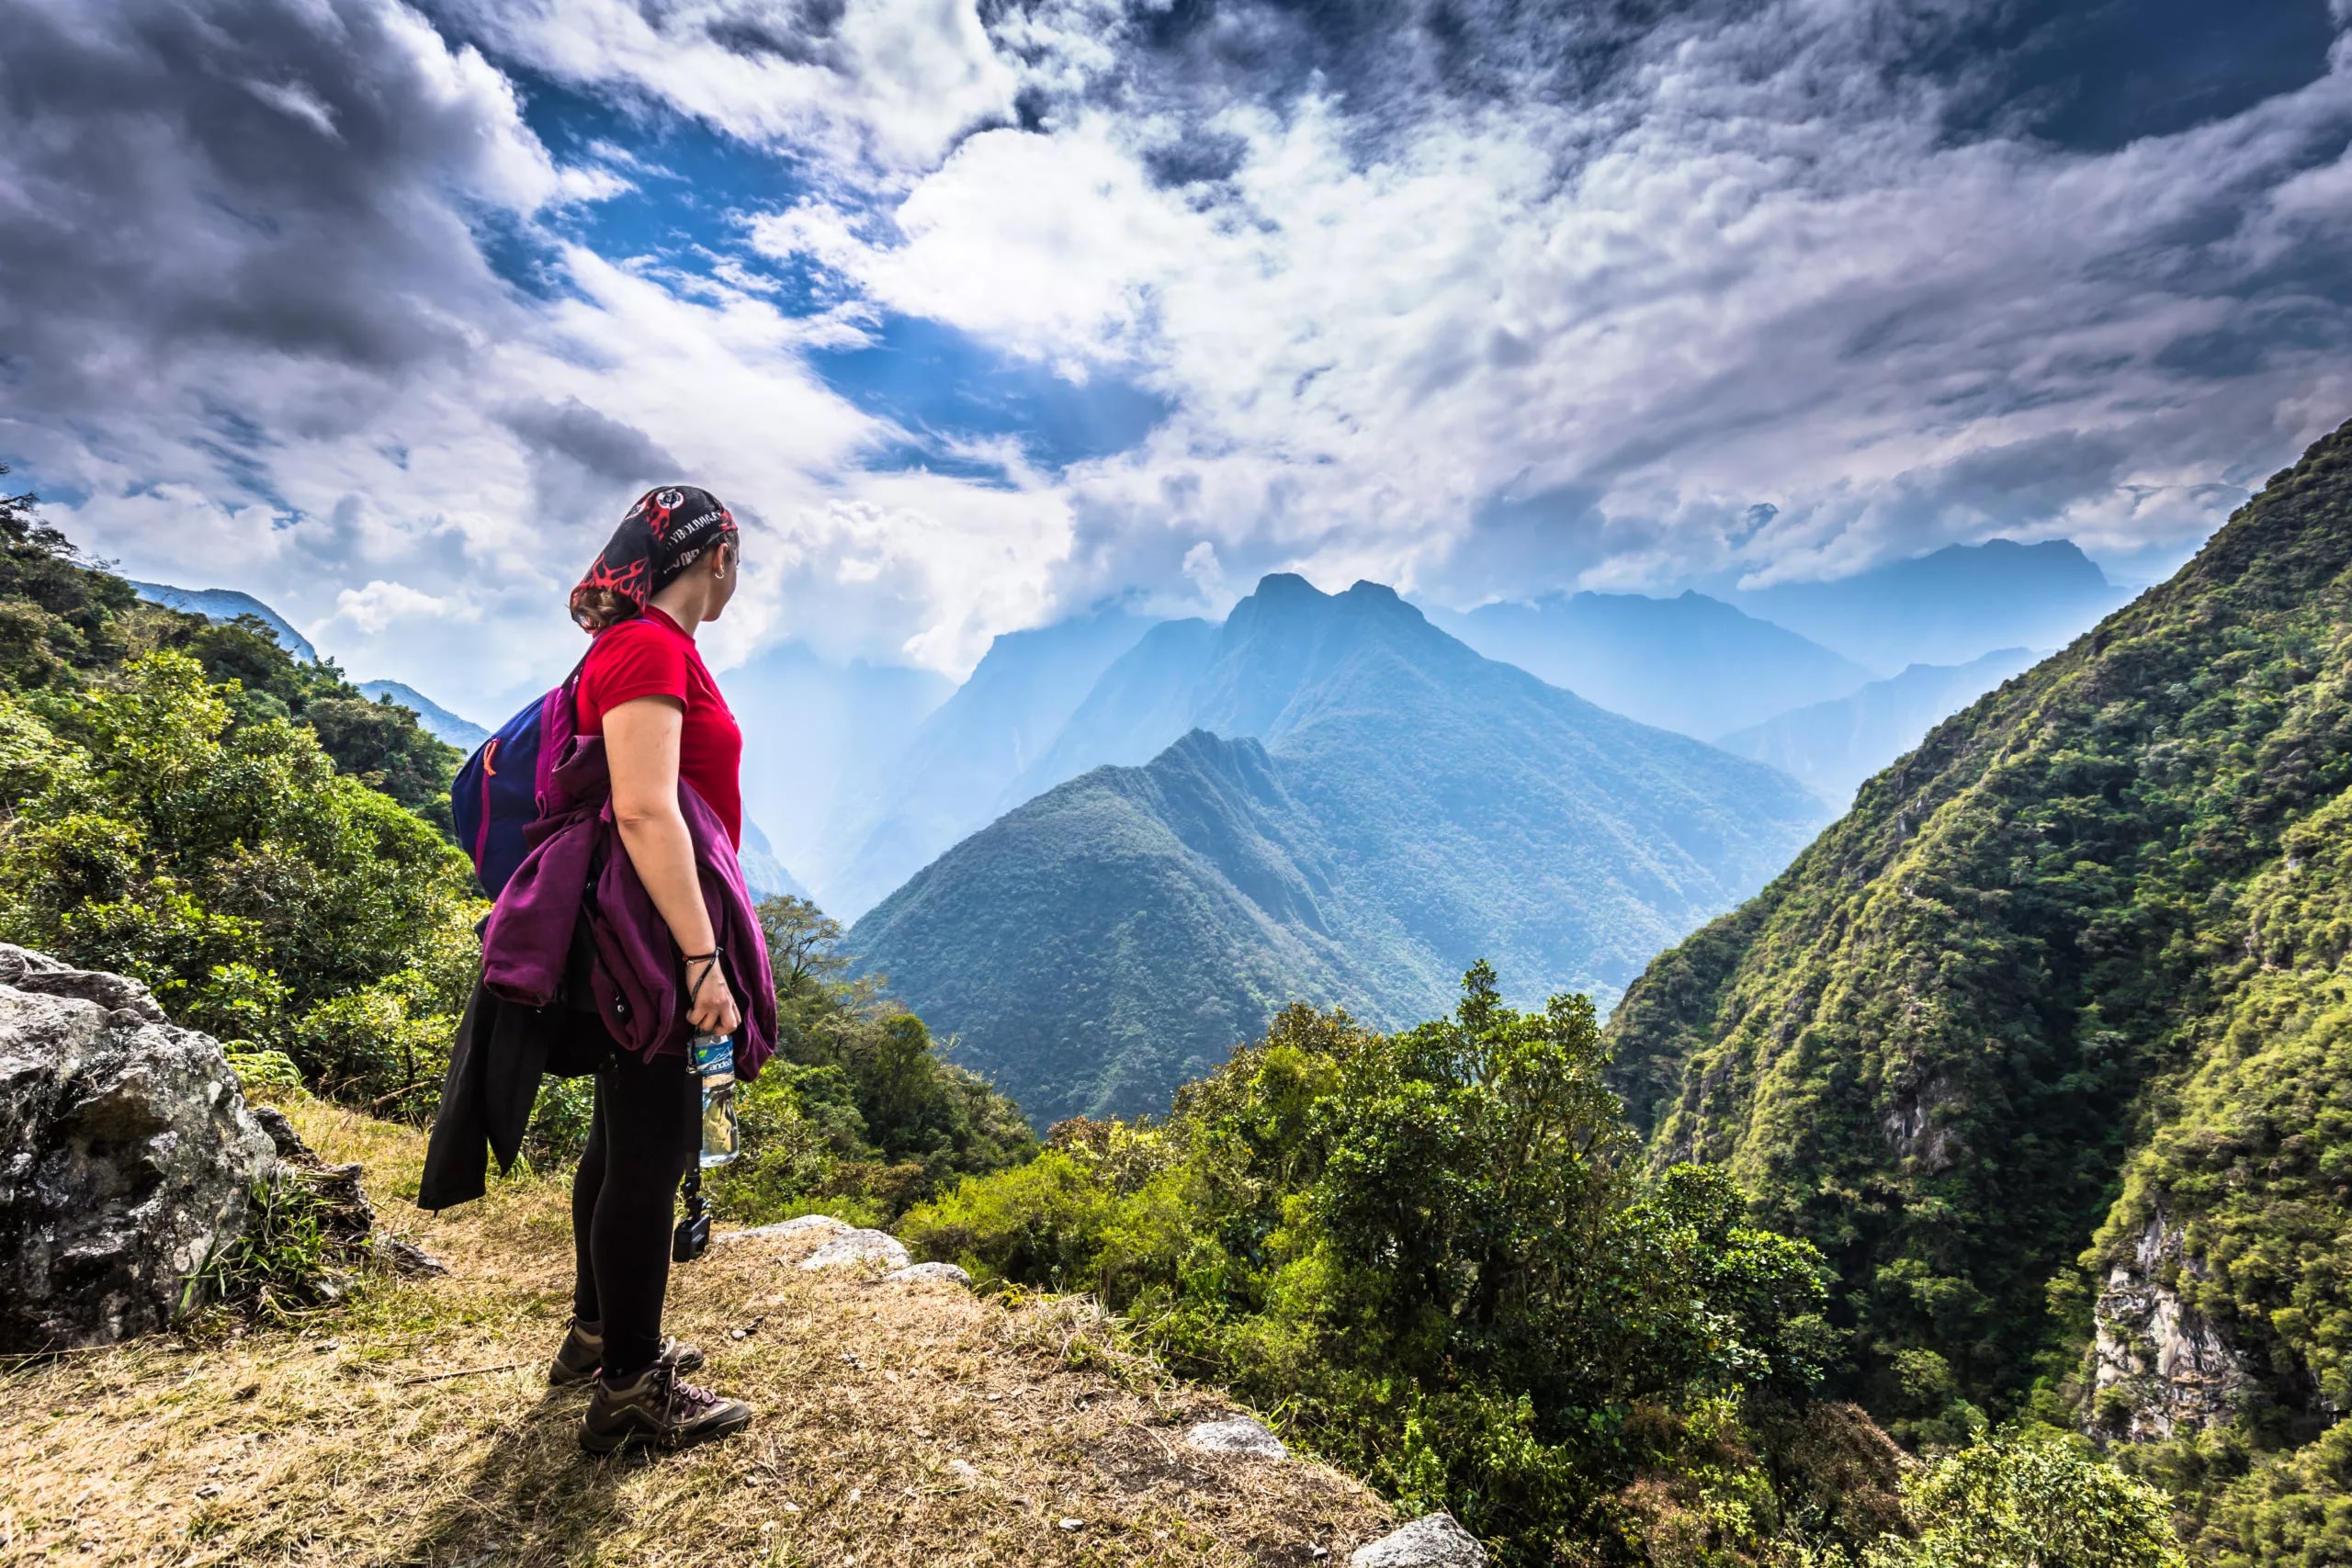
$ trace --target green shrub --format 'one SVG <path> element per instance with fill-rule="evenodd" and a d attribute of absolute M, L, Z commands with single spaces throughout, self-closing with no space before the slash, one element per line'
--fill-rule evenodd
<path fill-rule="evenodd" d="M 1262 1041 L 1182 1090 L 1164 1124 L 1065 1123 L 1035 1161 L 960 1185 L 907 1215 L 899 1233 L 925 1257 L 958 1261 L 983 1280 L 1098 1292 L 1178 1368 L 1215 1376 L 1285 1419 L 1296 1435 L 1415 1509 L 1445 1506 L 1516 1562 L 1548 1562 L 1609 1536 L 1621 1487 L 1688 1446 L 1687 1422 L 1724 1402 L 1801 1397 L 1838 1347 L 1822 1316 L 1825 1266 L 1811 1246 L 1747 1226 L 1741 1197 L 1721 1172 L 1685 1166 L 1643 1186 L 1632 1135 L 1600 1077 L 1604 1064 L 1589 1003 L 1566 997 L 1532 1014 L 1504 1008 L 1492 973 L 1482 964 L 1468 974 L 1456 1016 L 1392 1037 L 1363 1031 L 1341 1013 L 1289 1009 Z M 1774 1494 L 1750 1457 L 1733 1467 L 1744 1483 Z"/>
<path fill-rule="evenodd" d="M 819 1210 L 885 1224 L 962 1176 L 1001 1170 L 1027 1158 L 1038 1145 L 1018 1108 L 978 1077 L 948 1061 L 921 1020 L 886 999 L 875 981 L 847 979 L 848 963 L 837 951 L 842 929 L 804 898 L 766 900 L 759 909 L 769 944 L 779 1019 L 779 1056 L 739 1093 L 741 1155 L 705 1179 L 717 1213 L 746 1224 L 764 1224 Z"/>
<path fill-rule="evenodd" d="M 593 1120 L 595 1080 L 593 1077 L 542 1077 L 524 1139 L 525 1156 L 535 1170 L 556 1170 L 577 1163 L 583 1150 Z"/>
<path fill-rule="evenodd" d="M 1905 1485 L 1905 1509 L 1917 1540 L 1888 1539 L 1869 1553 L 1869 1568 L 2186 1568 L 2165 1495 L 2101 1460 L 2084 1439 L 2046 1428 L 2008 1437 L 1984 1437 L 1916 1473 Z"/>
<path fill-rule="evenodd" d="M 444 834 L 409 807 L 432 808 L 458 759 L 399 710 L 361 702 L 331 665 L 299 663 L 254 626 L 220 626 L 138 602 L 128 584 L 83 562 L 61 535 L 39 523 L 28 497 L 0 498 L 0 938 L 146 981 L 173 1019 L 239 1043 L 241 1057 L 285 1060 L 322 1092 L 397 1115 L 426 1114 L 473 972 L 471 869 Z"/>

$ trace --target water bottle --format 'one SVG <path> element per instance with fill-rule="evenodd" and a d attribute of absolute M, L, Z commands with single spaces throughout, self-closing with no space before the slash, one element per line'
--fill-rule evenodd
<path fill-rule="evenodd" d="M 690 1047 L 693 1069 L 700 1083 L 701 1102 L 699 1165 L 704 1169 L 729 1162 L 739 1153 L 739 1135 L 735 1100 L 736 1087 L 732 1037 L 703 1032 L 694 1035 Z"/>

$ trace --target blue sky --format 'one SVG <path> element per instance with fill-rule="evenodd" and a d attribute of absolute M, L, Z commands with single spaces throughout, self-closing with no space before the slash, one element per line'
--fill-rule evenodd
<path fill-rule="evenodd" d="M 2177 559 L 2268 472 L 2352 412 L 2352 77 L 2344 1 L 1763 0 L 1379 3 L 863 0 L 216 0 L 110 6 L 0 0 L 0 457 L 52 499 L 67 529 L 138 576 L 259 593 L 351 667 L 486 713 L 570 661 L 562 592 L 629 496 L 659 479 L 707 483 L 752 524 L 748 598 L 713 638 L 722 660 L 789 637 L 828 655 L 964 671 L 994 636 L 1115 599 L 1176 614 L 1218 610 L 1268 570 L 1298 570 L 1330 587 L 1368 576 L 1457 605 L 1569 586 L 1648 591 L 1833 577 L 1961 540 L 2070 536 L 2127 576 Z"/>

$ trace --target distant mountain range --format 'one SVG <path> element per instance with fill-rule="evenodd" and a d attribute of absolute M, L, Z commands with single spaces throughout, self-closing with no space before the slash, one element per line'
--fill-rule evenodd
<path fill-rule="evenodd" d="M 1158 622 L 1114 609 L 1000 637 L 961 688 L 927 671 L 827 660 L 798 643 L 775 648 L 719 678 L 746 728 L 746 802 L 775 830 L 779 856 L 800 870 L 820 903 L 839 917 L 855 919 L 952 844 L 1011 809 L 1099 765 L 1146 763 L 1197 723 L 1192 689 L 1218 648 L 1219 624 L 1199 619 Z M 2049 634 L 2006 641 L 2051 647 L 2081 630 L 2117 593 L 2071 544 L 2024 547 L 2004 542 L 1955 548 L 1837 583 L 1738 595 L 1738 605 L 1692 592 L 1664 600 L 1628 594 L 1560 594 L 1459 613 L 1426 606 L 1430 619 L 1489 657 L 1513 663 L 1613 711 L 1706 740 L 1757 727 L 1790 711 L 1855 694 L 1873 679 L 1932 659 L 1923 651 L 1973 644 L 1962 663 L 2006 644 L 1987 632 L 2023 624 Z M 1834 795 L 1853 768 L 1884 765 L 1902 746 L 1870 754 L 1882 724 L 1866 722 L 1815 784 Z M 1764 602 L 1788 603 L 1865 652 L 1758 618 Z M 1967 601 L 1966 626 L 1956 631 L 1933 605 L 1946 592 Z M 1872 602 L 1883 598 L 1899 605 L 1890 626 Z"/>
<path fill-rule="evenodd" d="M 1657 948 L 1764 883 L 1828 815 L 1787 774 L 1607 712 L 1446 636 L 1388 589 L 1367 583 L 1328 596 L 1295 575 L 1266 578 L 1205 643 L 1200 629 L 1173 630 L 1104 681 L 1112 690 L 1150 693 L 1157 716 L 1184 715 L 1192 730 L 1141 767 L 1100 767 L 1020 807 L 929 864 L 856 923 L 849 946 L 1042 1124 L 1069 1114 L 1157 1110 L 1176 1083 L 1216 1063 L 1288 999 L 1341 1002 L 1381 1023 L 1403 1023 L 1444 1010 L 1464 968 L 1484 956 L 1521 1000 L 1568 988 L 1611 997 Z"/>
<path fill-rule="evenodd" d="M 2031 665 L 2036 656 L 2025 649 L 2007 649 L 1959 666 L 1913 665 L 1895 677 L 1865 685 L 1849 696 L 1790 710 L 1766 722 L 1721 737 L 1717 743 L 1728 750 L 1779 767 L 1810 786 L 1833 808 L 1845 809 L 1859 784 L 1917 745 L 1933 727 Z"/>
<path fill-rule="evenodd" d="M 421 726 L 441 740 L 469 754 L 487 740 L 491 732 L 476 722 L 461 717 L 403 683 L 387 679 L 357 682 L 356 689 L 371 699 L 388 699 L 416 713 Z"/>
<path fill-rule="evenodd" d="M 755 899 L 787 896 L 807 898 L 808 891 L 776 857 L 770 840 L 756 821 L 745 817 L 739 858 L 745 883 Z"/>
<path fill-rule="evenodd" d="M 951 845 L 1035 792 L 1015 786 L 1056 741 L 1105 669 L 1143 637 L 1155 622 L 1114 610 L 997 637 L 967 682 L 920 723 L 899 755 L 885 763 L 869 788 L 842 790 L 812 854 L 804 859 L 831 908 L 851 915 L 864 911 Z"/>
<path fill-rule="evenodd" d="M 742 781 L 746 807 L 774 831 L 775 854 L 801 870 L 829 910 L 844 908 L 829 877 L 847 861 L 841 821 L 872 808 L 891 791 L 892 767 L 924 719 L 956 691 L 955 682 L 935 671 L 858 661 L 835 663 L 802 643 L 786 641 L 717 677 L 744 731 Z"/>
<path fill-rule="evenodd" d="M 1794 707 L 1847 694 L 1871 679 L 1872 671 L 1793 632 L 1695 592 L 1672 598 L 1588 592 L 1546 595 L 1528 604 L 1497 603 L 1464 614 L 1430 608 L 1430 621 L 1489 658 L 1511 663 L 1613 712 L 1702 739 L 1711 739 Z"/>
<path fill-rule="evenodd" d="M 2003 648 L 2061 648 L 2129 598 L 2070 540 L 2025 545 L 1998 538 L 1975 546 L 1953 546 L 1831 581 L 1784 584 L 1731 595 L 1739 607 L 1801 634 L 1880 672 L 1893 673 L 1916 663 L 1958 666 Z"/>
<path fill-rule="evenodd" d="M 203 615 L 216 622 L 227 622 L 245 615 L 254 615 L 270 626 L 280 646 L 300 660 L 315 662 L 318 655 L 313 645 L 271 607 L 245 592 L 225 589 L 189 590 L 164 584 L 130 581 L 129 585 L 142 598 L 172 608 Z"/>

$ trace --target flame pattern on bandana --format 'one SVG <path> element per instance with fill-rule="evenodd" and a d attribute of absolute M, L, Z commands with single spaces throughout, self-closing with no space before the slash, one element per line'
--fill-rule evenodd
<path fill-rule="evenodd" d="M 633 504 L 600 554 L 570 594 L 570 609 L 572 619 L 591 634 L 643 613 L 649 600 L 707 552 L 736 536 L 738 529 L 730 512 L 709 492 L 694 487 L 666 486 L 649 491 Z"/>

